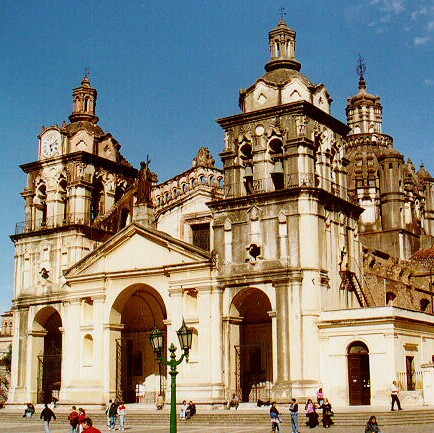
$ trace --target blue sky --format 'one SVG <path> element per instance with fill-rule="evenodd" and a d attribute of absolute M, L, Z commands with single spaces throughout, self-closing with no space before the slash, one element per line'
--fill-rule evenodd
<path fill-rule="evenodd" d="M 208 146 L 221 167 L 218 155 L 223 149 L 223 135 L 215 119 L 238 113 L 238 91 L 249 86 L 264 73 L 263 67 L 269 59 L 268 32 L 278 24 L 280 6 L 286 7 L 285 21 L 297 32 L 297 58 L 302 64 L 302 72 L 315 83 L 324 83 L 333 98 L 332 114 L 344 122 L 346 99 L 357 92 L 356 62 L 360 51 L 367 67 L 365 76 L 369 92 L 380 96 L 383 104 L 383 132 L 394 137 L 396 147 L 417 166 L 423 161 L 434 176 L 434 155 L 431 151 L 434 141 L 434 0 L 230 0 L 129 1 L 71 0 L 56 1 L 0 0 L 0 146 L 2 152 L 0 178 L 2 187 L 0 191 L 0 312 L 10 307 L 13 294 L 13 245 L 9 238 L 17 222 L 24 221 L 24 201 L 20 195 L 27 180 L 18 165 L 37 160 L 38 136 L 42 126 L 58 124 L 67 119 L 72 110 L 72 89 L 78 86 L 88 66 L 91 71 L 91 83 L 99 92 L 97 114 L 100 118 L 99 125 L 121 142 L 123 155 L 137 168 L 148 153 L 161 182 L 188 168 L 199 147 Z"/>

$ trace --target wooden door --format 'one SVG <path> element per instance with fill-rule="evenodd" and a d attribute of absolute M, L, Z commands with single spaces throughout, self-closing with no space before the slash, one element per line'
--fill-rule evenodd
<path fill-rule="evenodd" d="M 348 354 L 348 370 L 349 392 L 349 405 L 370 405 L 370 382 L 369 359 L 369 354 Z"/>

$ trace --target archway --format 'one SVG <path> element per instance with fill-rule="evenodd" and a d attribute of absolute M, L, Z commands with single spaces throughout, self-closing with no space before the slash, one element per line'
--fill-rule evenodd
<path fill-rule="evenodd" d="M 167 317 L 165 305 L 161 295 L 152 287 L 145 285 L 136 285 L 123 291 L 116 301 L 113 308 L 120 316 L 120 321 L 123 326 L 120 337 L 116 341 L 116 396 L 127 403 L 138 402 L 154 402 L 159 393 L 165 394 L 166 376 L 166 366 L 159 366 L 149 340 L 149 335 L 155 325 L 160 329 L 165 329 L 164 321 Z"/>
<path fill-rule="evenodd" d="M 43 403 L 51 402 L 54 398 L 58 398 L 61 385 L 62 344 L 62 335 L 60 329 L 62 325 L 60 314 L 53 307 L 47 307 L 38 312 L 35 317 L 33 329 L 35 334 L 44 339 L 37 343 L 40 347 L 42 355 L 38 355 L 37 388 L 37 403 Z"/>
<path fill-rule="evenodd" d="M 355 341 L 349 345 L 347 349 L 348 372 L 349 405 L 370 405 L 370 376 L 369 353 L 368 347 L 362 341 Z"/>
<path fill-rule="evenodd" d="M 234 344 L 235 354 L 235 362 L 236 392 L 242 401 L 248 401 L 269 400 L 271 387 L 273 381 L 272 362 L 272 332 L 271 319 L 268 313 L 271 309 L 271 304 L 268 298 L 260 289 L 250 288 L 241 291 L 234 297 L 231 307 L 231 316 L 239 318 L 236 325 L 238 333 L 238 344 Z"/>

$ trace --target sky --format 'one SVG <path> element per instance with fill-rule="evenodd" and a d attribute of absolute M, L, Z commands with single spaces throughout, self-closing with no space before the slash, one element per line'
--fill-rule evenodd
<path fill-rule="evenodd" d="M 26 177 L 18 165 L 37 160 L 38 138 L 42 126 L 60 125 L 72 113 L 72 89 L 78 87 L 88 66 L 92 86 L 98 90 L 97 112 L 100 126 L 120 142 L 123 156 L 136 167 L 149 155 L 152 169 L 164 181 L 189 168 L 200 147 L 207 146 L 221 168 L 219 154 L 224 149 L 223 132 L 214 119 L 239 114 L 238 101 L 239 89 L 250 87 L 264 72 L 264 65 L 269 61 L 268 34 L 277 24 L 283 6 L 287 25 L 297 32 L 297 58 L 302 64 L 301 71 L 314 83 L 324 83 L 333 99 L 332 114 L 345 123 L 346 99 L 358 92 L 357 59 L 360 53 L 366 65 L 367 91 L 381 97 L 383 108 L 383 132 L 393 137 L 396 148 L 419 167 L 421 161 L 434 176 L 434 118 L 434 0 L 171 0 L 37 0 L 0 0 L 0 178 L 0 314 L 12 305 L 14 269 L 14 246 L 9 236 L 14 233 L 16 223 L 24 221 L 24 200 L 20 195 L 26 184 Z"/>

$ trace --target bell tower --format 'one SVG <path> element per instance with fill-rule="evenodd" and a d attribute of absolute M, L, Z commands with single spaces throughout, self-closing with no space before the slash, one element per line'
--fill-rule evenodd
<path fill-rule="evenodd" d="M 240 103 L 241 113 L 217 120 L 225 133 L 225 149 L 220 155 L 224 164 L 225 194 L 223 199 L 209 204 L 214 213 L 214 243 L 219 260 L 220 282 L 230 291 L 248 291 L 254 286 L 274 299 L 268 314 L 277 338 L 273 352 L 277 357 L 274 378 L 264 378 L 274 383 L 274 398 L 281 398 L 287 395 L 311 395 L 319 386 L 319 365 L 312 369 L 307 367 L 306 358 L 319 359 L 318 353 L 302 354 L 300 348 L 313 347 L 310 342 L 318 339 L 316 319 L 323 307 L 340 308 L 357 305 L 357 300 L 353 293 L 340 294 L 340 265 L 347 271 L 358 272 L 359 250 L 356 226 L 361 209 L 351 203 L 347 194 L 346 159 L 344 155 L 344 141 L 349 128 L 330 114 L 332 100 L 323 84 L 313 84 L 301 71 L 301 63 L 295 58 L 296 34 L 281 17 L 277 27 L 269 32 L 270 59 L 265 66 L 265 74 L 249 87 L 240 91 Z M 236 328 L 243 318 L 232 318 L 229 327 L 231 335 L 247 335 Z M 254 332 L 246 344 L 262 344 L 260 334 Z M 267 320 L 264 316 L 262 326 L 266 327 Z M 347 259 L 342 263 L 343 254 Z"/>

